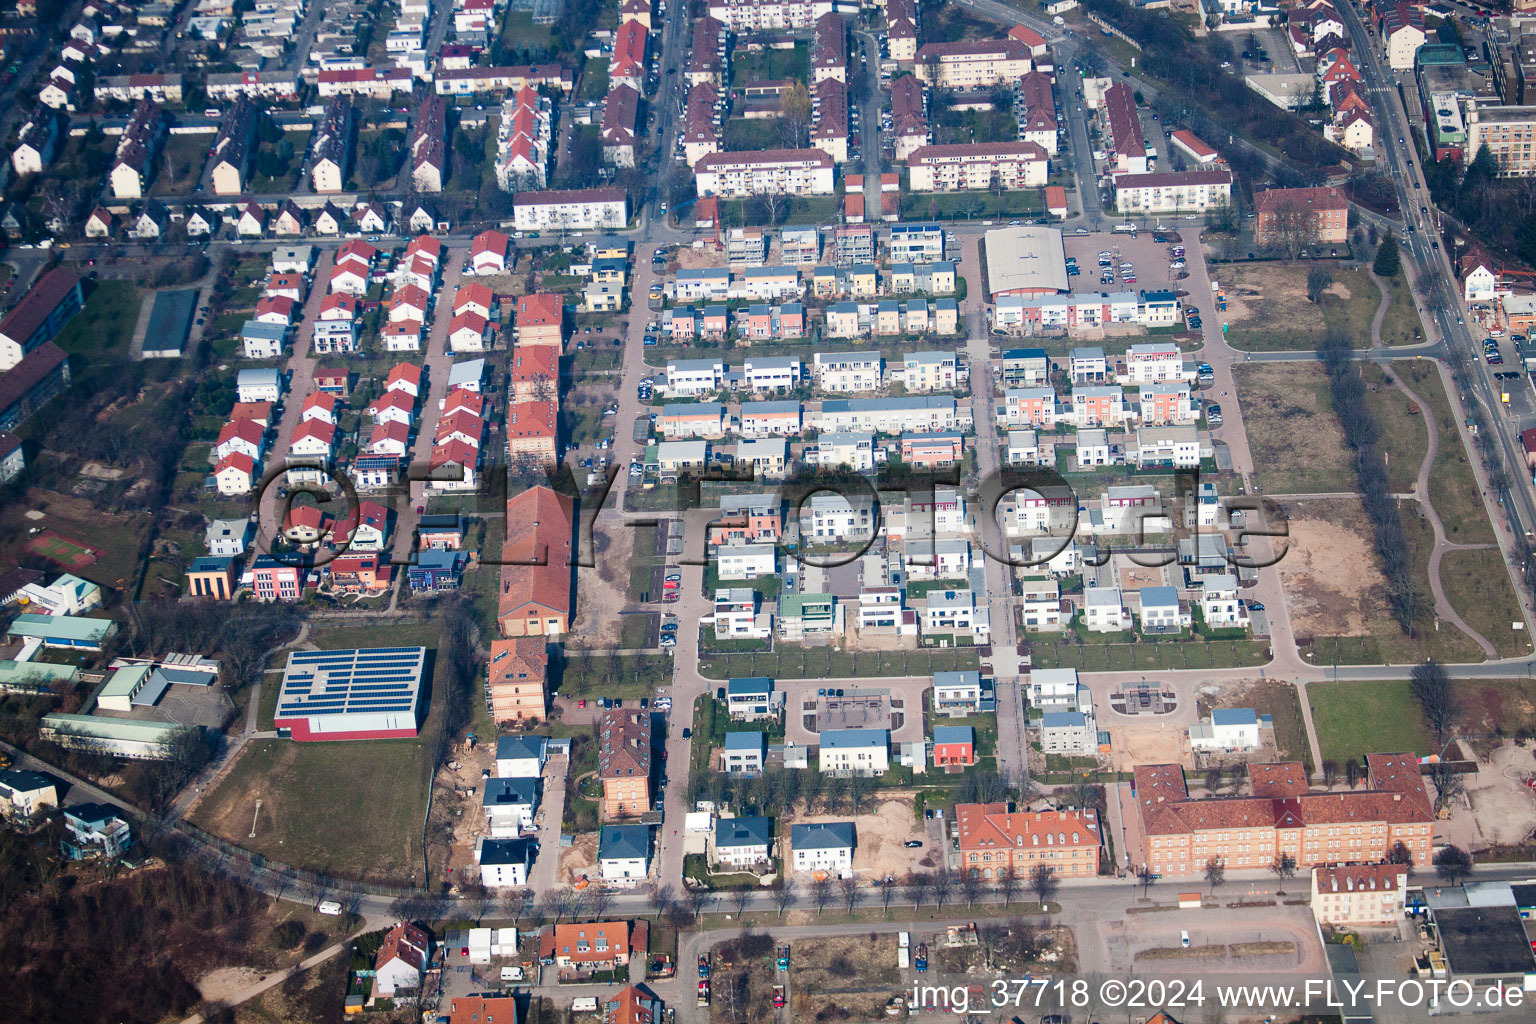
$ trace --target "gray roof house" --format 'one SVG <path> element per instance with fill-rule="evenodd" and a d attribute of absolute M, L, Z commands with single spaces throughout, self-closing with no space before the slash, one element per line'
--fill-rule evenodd
<path fill-rule="evenodd" d="M 772 841 L 771 821 L 767 817 L 753 816 L 717 819 L 715 831 L 715 860 L 721 864 L 739 867 L 751 867 L 770 860 Z"/>

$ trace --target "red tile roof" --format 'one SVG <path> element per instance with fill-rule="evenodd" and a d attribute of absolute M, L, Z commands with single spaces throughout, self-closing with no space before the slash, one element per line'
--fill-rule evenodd
<path fill-rule="evenodd" d="M 1037 846 L 1098 847 L 1100 843 L 1099 826 L 1095 812 L 1090 810 L 1076 811 L 1064 810 L 1009 813 L 1006 803 L 957 804 L 955 808 L 961 851 Z"/>
<path fill-rule="evenodd" d="M 573 500 L 541 485 L 520 493 L 509 500 L 506 518 L 507 537 L 502 552 L 502 572 L 498 616 L 503 618 L 534 605 L 566 615 L 572 614 L 572 543 L 575 513 Z"/>
<path fill-rule="evenodd" d="M 519 327 L 559 325 L 563 323 L 563 305 L 559 295 L 552 293 L 535 293 L 520 296 L 517 303 L 516 322 Z"/>
<path fill-rule="evenodd" d="M 0 334 L 20 344 L 29 340 L 47 320 L 65 298 L 80 282 L 79 277 L 69 271 L 56 267 L 43 275 L 36 281 L 12 310 L 0 322 Z"/>

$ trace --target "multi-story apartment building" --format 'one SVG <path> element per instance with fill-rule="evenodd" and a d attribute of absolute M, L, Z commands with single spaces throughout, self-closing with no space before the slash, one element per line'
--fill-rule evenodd
<path fill-rule="evenodd" d="M 1126 82 L 1117 82 L 1105 90 L 1099 114 L 1113 171 L 1118 173 L 1141 174 L 1148 172 L 1148 161 L 1143 132 L 1137 112 L 1133 88 Z"/>
<path fill-rule="evenodd" d="M 1143 385 L 1138 392 L 1139 415 L 1143 423 L 1149 425 L 1176 424 L 1192 422 L 1196 418 L 1194 410 L 1190 385 L 1186 381 Z"/>
<path fill-rule="evenodd" d="M 1042 865 L 1052 868 L 1055 878 L 1095 878 L 1098 873 L 1102 838 L 1095 810 L 1024 811 L 1011 813 L 1006 803 L 986 804 L 958 804 L 955 809 L 958 832 L 958 848 L 962 871 L 984 880 L 994 880 L 1011 870 L 1017 879 L 1027 879 L 1032 869 Z"/>
<path fill-rule="evenodd" d="M 813 358 L 813 372 L 817 386 L 821 391 L 829 393 L 852 393 L 878 390 L 882 384 L 883 374 L 883 361 L 879 352 L 865 353 L 861 352 L 829 353 L 817 352 Z"/>
<path fill-rule="evenodd" d="M 551 103 L 533 89 L 525 88 L 507 96 L 502 105 L 497 138 L 496 173 L 499 187 L 505 191 L 536 190 L 546 186 L 552 128 Z"/>
<path fill-rule="evenodd" d="M 1136 790 L 1151 870 L 1171 877 L 1198 876 L 1212 857 L 1231 870 L 1265 869 L 1281 854 L 1291 855 L 1301 870 L 1327 864 L 1381 862 L 1398 841 L 1403 843 L 1417 864 L 1427 863 L 1431 853 L 1434 816 L 1415 755 L 1408 754 L 1368 754 L 1366 788 L 1344 792 L 1311 793 L 1305 769 L 1298 763 L 1258 764 L 1248 766 L 1251 795 L 1191 799 L 1180 765 L 1145 765 L 1135 768 Z"/>
<path fill-rule="evenodd" d="M 1006 37 L 1001 39 L 969 39 L 950 42 L 929 43 L 917 49 L 914 75 L 925 84 L 951 89 L 977 89 L 999 84 L 1011 85 L 1031 70 L 1033 65 L 1029 50 L 1018 40 Z"/>
<path fill-rule="evenodd" d="M 1311 905 L 1318 924 L 1340 929 L 1394 926 L 1403 919 L 1405 910 L 1408 867 L 1400 864 L 1342 864 L 1315 867 L 1311 874 Z"/>
<path fill-rule="evenodd" d="M 962 373 L 958 353 L 951 351 L 925 351 L 905 354 L 900 372 L 902 382 L 908 392 L 949 391 L 961 387 L 967 375 Z"/>
<path fill-rule="evenodd" d="M 1341 244 L 1348 240 L 1348 201 L 1341 190 L 1330 186 L 1307 188 L 1279 188 L 1260 191 L 1254 197 L 1255 215 L 1254 240 L 1258 245 L 1281 244 L 1307 245 L 1316 244 Z"/>
<path fill-rule="evenodd" d="M 725 84 L 727 36 L 725 24 L 715 18 L 707 15 L 697 19 L 694 23 L 691 51 L 685 73 L 688 84 L 693 87 L 706 83 L 718 89 Z"/>
<path fill-rule="evenodd" d="M 813 27 L 821 17 L 833 10 L 833 0 L 710 0 L 708 14 L 733 31 L 743 33 L 790 29 L 808 29 Z"/>
<path fill-rule="evenodd" d="M 1009 190 L 1044 187 L 1048 172 L 1048 158 L 1044 149 L 1033 141 L 996 143 L 972 143 L 924 146 L 912 152 L 908 159 L 910 189 L 917 192 L 947 192 L 965 190 L 986 190 L 995 184 Z"/>
<path fill-rule="evenodd" d="M 542 637 L 495 638 L 491 643 L 487 685 L 488 706 L 496 722 L 537 722 L 547 717 L 546 685 L 547 669 L 546 643 Z"/>
<path fill-rule="evenodd" d="M 847 26 L 842 15 L 830 12 L 820 16 L 815 23 L 811 51 L 812 85 L 831 80 L 847 84 Z"/>
<path fill-rule="evenodd" d="M 1482 148 L 1487 147 L 1502 177 L 1526 177 L 1536 173 L 1536 106 L 1492 106 L 1478 107 L 1474 105 L 1467 108 L 1468 136 L 1464 159 L 1469 166 Z"/>
<path fill-rule="evenodd" d="M 590 189 L 519 192 L 513 200 L 515 226 L 518 231 L 621 229 L 626 226 L 628 218 L 627 194 L 620 188 L 594 188 Z"/>
<path fill-rule="evenodd" d="M 695 163 L 696 190 L 699 196 L 714 195 L 729 198 L 738 198 L 759 195 L 831 195 L 834 190 L 834 161 L 830 155 L 819 149 L 781 149 L 775 150 L 714 153 Z"/>
<path fill-rule="evenodd" d="M 891 226 L 889 242 L 889 255 L 892 263 L 929 263 L 943 261 L 945 254 L 945 234 L 942 225 L 935 223 L 898 223 Z"/>
<path fill-rule="evenodd" d="M 1055 104 L 1050 76 L 1044 72 L 1033 71 L 1020 78 L 1015 88 L 1014 111 L 1019 127 L 1019 140 L 1036 143 L 1049 155 L 1053 156 L 1057 153 L 1059 128 L 1055 113 Z"/>
<path fill-rule="evenodd" d="M 1048 387 L 1009 388 L 1004 394 L 1004 422 L 1010 427 L 1033 427 L 1052 430 L 1061 417 L 1061 408 L 1054 388 Z"/>
<path fill-rule="evenodd" d="M 812 424 L 821 431 L 861 431 L 898 435 L 903 433 L 966 430 L 972 429 L 973 422 L 969 403 L 960 404 L 951 396 L 903 396 L 889 398 L 824 400 L 821 404 L 821 410 L 812 416 Z"/>
<path fill-rule="evenodd" d="M 1115 179 L 1115 202 L 1118 213 L 1129 215 L 1153 215 L 1167 213 L 1195 213 L 1230 205 L 1231 199 L 1232 173 L 1227 170 L 1204 170 L 1200 171 L 1136 174 L 1124 174 Z"/>
<path fill-rule="evenodd" d="M 1184 379 L 1183 357 L 1177 345 L 1171 342 L 1153 342 L 1131 345 L 1126 354 L 1126 374 L 1122 379 L 1135 384 L 1151 384 Z"/>
<path fill-rule="evenodd" d="M 651 725 L 649 712 L 634 710 L 613 710 L 604 714 L 599 725 L 598 773 L 603 789 L 603 815 L 610 819 L 638 816 L 650 810 Z"/>

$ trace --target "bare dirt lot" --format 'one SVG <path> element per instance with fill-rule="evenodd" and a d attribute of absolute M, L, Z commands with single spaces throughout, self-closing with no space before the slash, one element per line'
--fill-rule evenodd
<path fill-rule="evenodd" d="M 1306 493 L 1351 491 L 1357 483 L 1330 400 L 1325 374 L 1318 365 L 1290 363 L 1234 367 L 1234 371 L 1252 454 L 1262 489 L 1269 493 Z"/>
<path fill-rule="evenodd" d="M 792 1008 L 797 1019 L 803 1021 L 822 1021 L 828 1019 L 827 1010 L 836 1011 L 838 1019 L 871 1020 L 879 1018 L 887 1001 L 903 987 L 897 960 L 897 940 L 894 934 L 869 934 L 800 940 L 793 945 L 790 975 Z"/>
<path fill-rule="evenodd" d="M 1306 284 L 1307 268 L 1303 266 L 1284 266 L 1251 264 L 1224 268 L 1221 274 L 1228 300 L 1227 321 L 1232 324 L 1283 322 L 1299 331 L 1321 332 L 1326 325 L 1321 308 L 1308 301 Z M 1353 298 L 1350 284 L 1336 279 L 1324 292 L 1345 301 Z"/>
<path fill-rule="evenodd" d="M 584 874 L 596 881 L 595 869 L 598 840 L 598 833 L 588 833 L 575 837 L 573 845 L 561 850 L 557 870 L 557 881 L 566 884 L 573 884 Z"/>
<path fill-rule="evenodd" d="M 1291 503 L 1290 547 L 1279 566 L 1295 633 L 1299 637 L 1322 635 L 1363 635 L 1369 632 L 1369 625 L 1389 615 L 1385 601 L 1385 582 L 1370 546 L 1370 529 L 1358 498 L 1339 498 Z"/>
<path fill-rule="evenodd" d="M 1527 787 L 1522 780 L 1536 771 L 1536 762 L 1530 750 L 1511 743 L 1494 750 L 1475 775 L 1463 776 L 1467 799 L 1456 803 L 1446 829 L 1474 850 L 1492 845 L 1517 844 L 1527 840 L 1536 828 L 1536 792 Z"/>
<path fill-rule="evenodd" d="M 914 797 L 908 793 L 879 794 L 880 802 L 873 813 L 856 815 L 832 814 L 798 814 L 783 821 L 782 845 L 788 849 L 789 825 L 852 820 L 857 831 L 853 865 L 856 875 L 878 880 L 888 876 L 900 878 L 911 872 L 935 866 L 924 861 L 929 848 L 907 849 L 901 844 L 910 839 L 924 839 L 924 834 L 914 821 Z"/>
<path fill-rule="evenodd" d="M 1114 769 L 1128 771 L 1140 764 L 1190 763 L 1191 756 L 1186 736 L 1187 724 L 1162 721 L 1150 721 L 1131 725 L 1111 724 L 1111 745 Z"/>

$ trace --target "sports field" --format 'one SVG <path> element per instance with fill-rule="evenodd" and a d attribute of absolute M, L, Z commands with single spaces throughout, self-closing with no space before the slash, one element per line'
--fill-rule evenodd
<path fill-rule="evenodd" d="M 25 543 L 26 550 L 72 571 L 86 568 L 101 558 L 101 552 L 82 543 L 68 539 L 50 530 L 44 530 Z"/>

